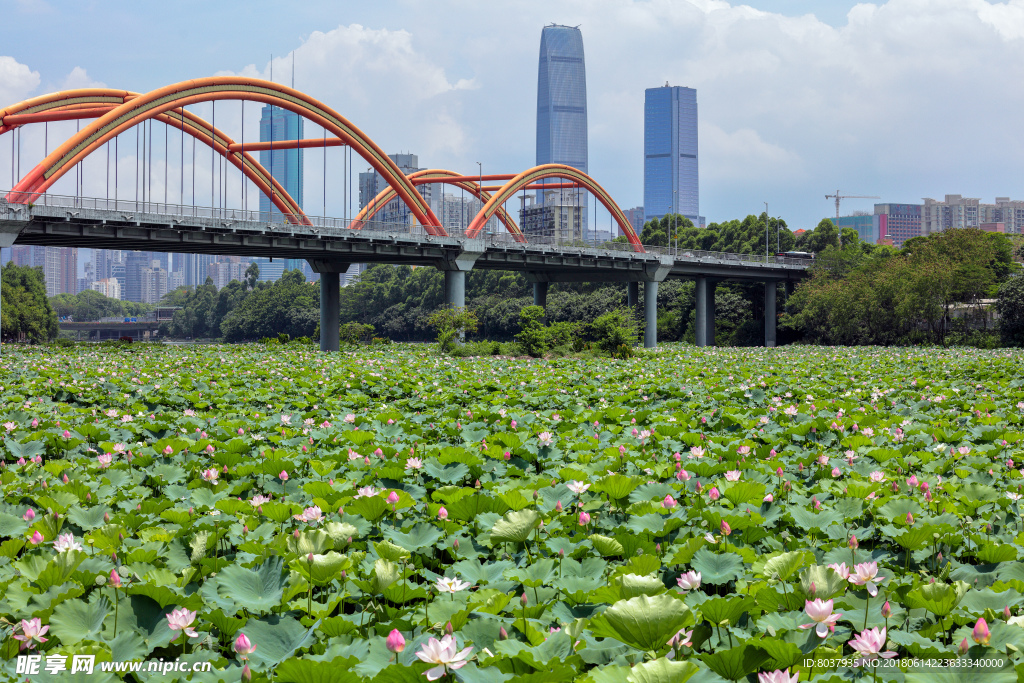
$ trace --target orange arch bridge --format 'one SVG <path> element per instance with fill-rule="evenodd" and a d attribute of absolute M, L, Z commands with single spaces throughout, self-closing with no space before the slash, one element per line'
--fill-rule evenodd
<path fill-rule="evenodd" d="M 79 89 L 48 94 L 12 105 L 0 111 L 0 135 L 31 123 L 80 119 L 97 118 L 107 113 L 116 106 L 137 97 L 137 93 L 107 89 Z M 163 123 L 180 130 L 213 149 L 236 167 L 261 191 L 268 196 L 290 223 L 308 223 L 297 203 L 280 183 L 250 154 L 229 151 L 229 147 L 234 144 L 230 137 L 200 117 L 180 108 L 153 117 Z M 11 201 L 19 201 L 12 193 Z"/>

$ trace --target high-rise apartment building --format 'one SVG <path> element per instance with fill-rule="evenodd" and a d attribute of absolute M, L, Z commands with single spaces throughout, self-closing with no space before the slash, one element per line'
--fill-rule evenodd
<path fill-rule="evenodd" d="M 646 221 L 644 211 L 644 207 L 636 207 L 624 211 L 624 214 L 638 236 L 642 233 L 643 228 Z M 619 229 L 618 235 L 622 235 L 621 229 Z"/>
<path fill-rule="evenodd" d="M 921 236 L 922 232 L 922 204 L 901 204 L 888 203 L 874 205 L 874 228 L 877 235 L 875 242 L 884 239 L 891 239 L 894 246 L 901 247 L 904 242 L 911 238 Z"/>
<path fill-rule="evenodd" d="M 152 259 L 149 267 L 141 268 L 141 281 L 140 285 L 141 301 L 145 303 L 154 304 L 158 303 L 168 291 L 168 272 L 159 265 L 160 259 Z"/>
<path fill-rule="evenodd" d="M 583 40 L 580 28 L 553 24 L 543 28 L 541 37 L 538 74 L 536 139 L 536 164 L 564 164 L 588 173 L 588 137 L 586 80 Z M 588 193 L 576 190 L 571 202 L 566 200 L 563 193 L 550 194 L 545 191 L 538 191 L 535 200 L 535 209 L 545 206 L 548 199 L 554 199 L 551 211 L 563 214 L 566 206 L 578 207 L 581 211 L 582 231 L 586 238 L 588 210 Z M 543 224 L 550 221 L 538 218 Z M 552 183 L 562 182 L 556 179 Z M 555 222 L 553 215 L 550 222 Z"/>
<path fill-rule="evenodd" d="M 301 208 L 303 204 L 303 161 L 304 157 L 302 149 L 288 149 L 286 150 L 265 150 L 260 152 L 260 162 L 283 187 Z M 263 107 L 260 123 L 260 142 L 268 142 L 303 139 L 303 118 L 288 110 L 268 105 Z M 283 221 L 282 214 L 272 204 L 269 197 L 260 193 L 260 212 L 269 214 L 271 221 Z"/>
<path fill-rule="evenodd" d="M 152 260 L 150 252 L 136 251 L 131 251 L 126 253 L 124 261 L 125 271 L 125 280 L 122 290 L 123 299 L 128 301 L 143 302 L 143 292 L 144 288 L 143 275 L 143 270 L 151 268 Z"/>
<path fill-rule="evenodd" d="M 107 297 L 117 299 L 121 299 L 121 290 L 120 283 L 114 278 L 105 278 L 91 282 L 91 289 Z"/>
<path fill-rule="evenodd" d="M 695 89 L 669 85 L 663 87 L 646 89 L 644 115 L 644 202 L 645 220 L 659 218 L 669 213 L 683 215 L 699 226 L 704 224 L 704 220 L 699 214 L 699 176 L 698 172 L 697 99 Z"/>

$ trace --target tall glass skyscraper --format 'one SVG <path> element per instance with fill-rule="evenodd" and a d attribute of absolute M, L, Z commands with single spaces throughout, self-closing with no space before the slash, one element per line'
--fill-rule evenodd
<path fill-rule="evenodd" d="M 646 220 L 663 217 L 667 213 L 682 214 L 699 226 L 703 221 L 699 214 L 697 108 L 696 89 L 671 86 L 667 84 L 663 87 L 645 89 L 644 142 L 644 211 Z"/>
<path fill-rule="evenodd" d="M 538 81 L 536 141 L 536 161 L 538 165 L 550 163 L 565 164 L 588 173 L 588 139 L 586 83 L 583 41 L 579 28 L 552 24 L 543 28 L 540 47 Z M 582 192 L 576 198 L 571 190 L 563 191 L 538 192 L 537 205 L 568 205 L 581 207 L 584 235 L 586 232 L 587 194 Z"/>
<path fill-rule="evenodd" d="M 304 149 L 288 149 L 286 150 L 264 150 L 260 152 L 260 162 L 283 187 L 301 208 L 303 204 L 303 171 Z M 287 109 L 268 105 L 263 107 L 260 123 L 260 141 L 265 142 L 303 139 L 303 118 Z M 260 213 L 270 213 L 270 220 L 276 222 L 284 221 L 281 212 L 272 205 L 269 196 L 260 194 Z M 288 258 L 283 265 L 284 269 L 301 269 L 305 272 L 305 261 Z M 268 279 L 261 276 L 261 280 Z"/>

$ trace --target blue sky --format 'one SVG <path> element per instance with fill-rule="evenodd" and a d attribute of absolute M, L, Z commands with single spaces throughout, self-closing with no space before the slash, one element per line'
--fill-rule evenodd
<path fill-rule="evenodd" d="M 668 82 L 697 88 L 700 111 L 701 212 L 711 220 L 725 220 L 763 211 L 763 201 L 794 228 L 809 227 L 835 210 L 825 193 L 881 195 L 883 201 L 910 202 L 954 192 L 991 202 L 996 195 L 1024 199 L 1019 114 L 1024 96 L 1024 0 L 891 0 L 874 4 L 804 0 L 754 0 L 746 4 L 712 0 L 563 0 L 479 3 L 460 0 L 351 2 L 146 3 L 5 1 L 0 34 L 0 106 L 56 89 L 96 84 L 141 91 L 193 77 L 233 72 L 268 77 L 272 53 L 275 80 L 285 80 L 294 51 L 297 87 L 321 99 L 359 125 L 388 152 L 415 151 L 424 165 L 475 172 L 479 160 L 486 171 L 518 171 L 533 164 L 538 50 L 541 26 L 550 22 L 581 25 L 586 48 L 591 172 L 626 209 L 642 202 L 643 89 Z M 339 155 L 328 157 L 328 214 L 341 214 Z M 0 186 L 9 184 L 10 152 L 6 141 L 0 144 Z M 309 172 L 307 196 L 322 197 L 320 176 Z M 843 210 L 871 210 L 872 200 L 848 201 Z M 232 114 L 218 108 L 218 122 L 230 127 Z"/>

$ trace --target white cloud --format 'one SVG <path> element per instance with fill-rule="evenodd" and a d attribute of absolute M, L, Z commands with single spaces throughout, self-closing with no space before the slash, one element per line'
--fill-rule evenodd
<path fill-rule="evenodd" d="M 25 100 L 40 83 L 40 76 L 38 72 L 33 71 L 27 66 L 18 62 L 14 58 L 7 56 L 0 56 L 0 108 Z"/>
<path fill-rule="evenodd" d="M 703 123 L 698 126 L 701 145 L 701 156 L 704 161 L 701 170 L 701 178 L 705 181 L 715 182 L 723 180 L 727 182 L 736 180 L 753 181 L 766 176 L 781 176 L 791 181 L 804 179 L 805 173 L 799 155 L 778 145 L 763 141 L 757 131 L 745 128 L 728 133 L 712 123 Z"/>
<path fill-rule="evenodd" d="M 103 88 L 107 87 L 105 83 L 94 80 L 89 76 L 84 68 L 77 66 L 65 77 L 61 85 L 62 90 L 85 88 Z"/>

